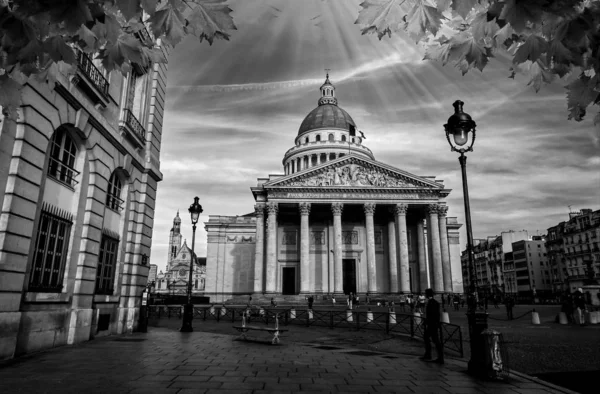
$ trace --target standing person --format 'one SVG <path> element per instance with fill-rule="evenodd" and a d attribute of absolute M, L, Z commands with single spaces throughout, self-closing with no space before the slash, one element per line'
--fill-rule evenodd
<path fill-rule="evenodd" d="M 418 311 L 419 313 L 423 313 L 424 312 L 425 304 L 425 296 L 421 293 L 419 293 L 418 300 Z"/>
<path fill-rule="evenodd" d="M 352 292 L 350 292 L 348 298 L 348 305 L 349 309 L 352 309 L 353 303 L 353 301 L 354 297 Z"/>
<path fill-rule="evenodd" d="M 461 304 L 461 308 L 464 308 L 465 304 L 465 299 L 463 295 L 461 295 L 460 298 Z"/>
<path fill-rule="evenodd" d="M 431 361 L 436 363 L 443 364 L 444 362 L 443 348 L 439 337 L 440 321 L 440 303 L 434 299 L 432 289 L 429 288 L 424 291 L 427 298 L 427 304 L 425 313 L 424 326 L 425 355 L 421 359 L 425 361 Z M 437 359 L 432 360 L 431 344 L 432 340 L 436 347 Z"/>
<path fill-rule="evenodd" d="M 271 306 L 275 306 L 276 308 L 277 304 L 273 297 L 271 299 Z"/>
<path fill-rule="evenodd" d="M 454 294 L 453 298 L 454 310 L 457 311 L 459 310 L 459 300 L 460 302 L 459 296 L 458 294 Z"/>
<path fill-rule="evenodd" d="M 369 305 L 370 305 L 370 297 L 368 291 L 366 294 L 366 304 Z"/>
<path fill-rule="evenodd" d="M 412 294 L 408 294 L 406 298 L 406 302 L 410 311 L 411 313 L 413 309 L 413 299 Z"/>
<path fill-rule="evenodd" d="M 332 304 L 334 308 L 336 305 L 336 301 L 335 296 L 332 296 Z"/>
<path fill-rule="evenodd" d="M 249 296 L 248 302 L 247 306 L 248 304 L 248 308 L 251 304 L 252 300 L 252 296 Z"/>
<path fill-rule="evenodd" d="M 311 295 L 309 295 L 308 298 L 308 309 L 312 309 L 313 304 L 314 300 L 313 296 Z"/>
<path fill-rule="evenodd" d="M 513 320 L 513 314 L 514 300 L 512 296 L 508 296 L 505 301 L 507 316 L 508 320 Z"/>
<path fill-rule="evenodd" d="M 498 297 L 499 297 L 498 295 L 494 295 L 493 301 L 494 305 L 494 308 L 498 309 L 499 308 L 498 301 Z"/>
<path fill-rule="evenodd" d="M 401 292 L 399 297 L 399 301 L 402 312 L 405 312 L 406 298 L 406 296 Z"/>
<path fill-rule="evenodd" d="M 585 322 L 584 312 L 585 310 L 585 300 L 581 288 L 579 288 L 577 292 L 575 292 L 574 302 L 576 317 L 576 323 L 580 324 L 580 326 L 584 326 Z"/>

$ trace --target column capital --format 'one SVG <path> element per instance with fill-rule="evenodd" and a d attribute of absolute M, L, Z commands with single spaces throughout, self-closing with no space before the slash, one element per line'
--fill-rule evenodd
<path fill-rule="evenodd" d="M 365 215 L 373 215 L 375 211 L 376 207 L 376 204 L 374 203 L 365 203 L 363 207 L 364 209 Z"/>
<path fill-rule="evenodd" d="M 274 202 L 271 202 L 267 203 L 267 210 L 269 215 L 277 215 L 278 211 L 278 203 Z"/>
<path fill-rule="evenodd" d="M 257 204 L 253 207 L 255 208 L 255 213 L 257 217 L 264 217 L 265 205 L 263 204 Z"/>
<path fill-rule="evenodd" d="M 309 203 L 304 202 L 299 204 L 299 209 L 300 213 L 302 216 L 306 216 L 310 214 L 311 204 Z"/>
<path fill-rule="evenodd" d="M 395 215 L 406 215 L 408 209 L 408 205 L 406 204 L 397 204 L 393 207 Z"/>
<path fill-rule="evenodd" d="M 439 217 L 446 217 L 448 209 L 448 206 L 444 205 L 439 205 L 438 208 L 437 212 Z"/>
<path fill-rule="evenodd" d="M 430 204 L 428 205 L 427 206 L 427 210 L 430 215 L 438 213 L 439 204 Z"/>
<path fill-rule="evenodd" d="M 331 204 L 331 208 L 334 216 L 337 215 L 341 215 L 343 210 L 343 203 L 337 202 L 335 202 Z"/>

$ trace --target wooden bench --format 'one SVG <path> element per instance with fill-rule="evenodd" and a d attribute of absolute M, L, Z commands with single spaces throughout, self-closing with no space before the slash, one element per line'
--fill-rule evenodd
<path fill-rule="evenodd" d="M 280 333 L 289 331 L 287 329 L 283 329 L 274 327 L 265 327 L 245 325 L 246 326 L 234 326 L 232 327 L 242 334 L 234 340 L 249 340 L 246 334 L 249 331 L 260 331 L 267 332 L 273 336 L 270 344 L 280 344 Z"/>

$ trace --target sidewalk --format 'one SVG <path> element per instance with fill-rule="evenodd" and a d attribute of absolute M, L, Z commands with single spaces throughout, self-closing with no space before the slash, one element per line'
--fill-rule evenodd
<path fill-rule="evenodd" d="M 466 361 L 448 358 L 445 366 L 422 362 L 414 355 L 380 353 L 346 346 L 327 346 L 294 342 L 291 336 L 282 336 L 282 346 L 273 346 L 261 343 L 233 341 L 231 335 L 202 332 L 184 334 L 167 328 L 149 328 L 149 332 L 101 338 L 76 346 L 59 348 L 0 364 L 0 393 L 178 393 L 278 393 L 307 392 L 414 393 L 571 393 L 573 392 L 547 384 L 543 385 L 525 376 L 512 374 L 507 382 L 493 382 L 474 379 L 466 373 Z M 229 329 L 230 325 L 221 325 L 223 331 Z"/>

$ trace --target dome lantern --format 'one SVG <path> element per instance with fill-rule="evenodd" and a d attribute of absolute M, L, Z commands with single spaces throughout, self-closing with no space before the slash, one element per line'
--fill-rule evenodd
<path fill-rule="evenodd" d="M 337 105 L 337 100 L 335 97 L 335 87 L 331 83 L 329 79 L 329 75 L 327 71 L 325 83 L 320 87 L 321 95 L 318 101 L 318 105 L 320 106 L 328 104 Z"/>

